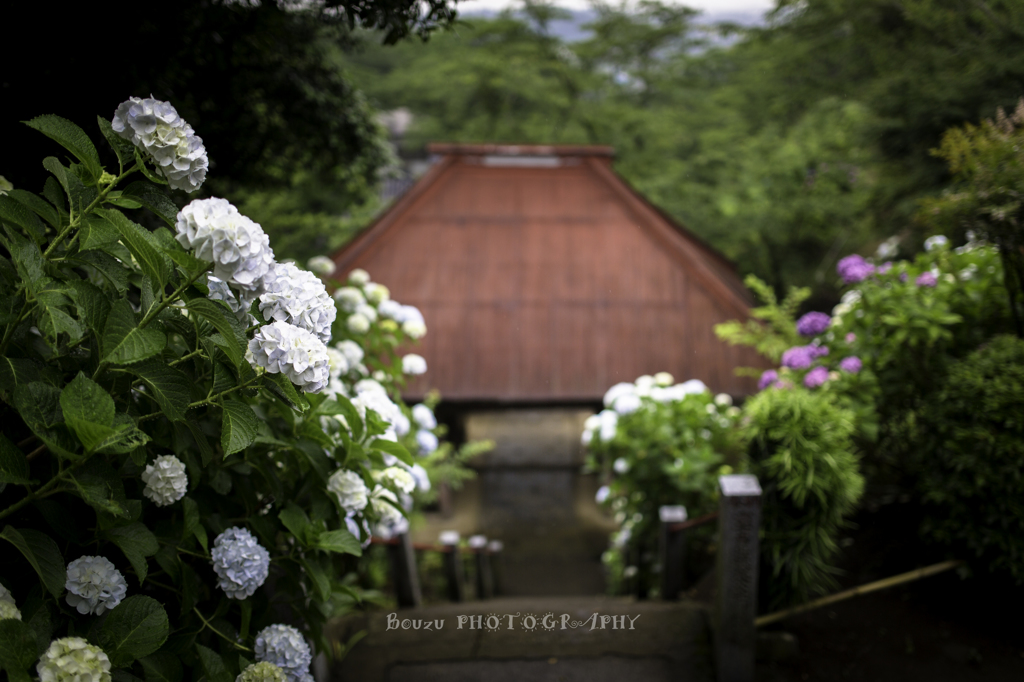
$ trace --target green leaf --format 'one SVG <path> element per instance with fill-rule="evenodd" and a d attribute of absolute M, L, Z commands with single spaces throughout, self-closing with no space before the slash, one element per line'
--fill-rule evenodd
<path fill-rule="evenodd" d="M 135 660 L 153 654 L 166 640 L 169 633 L 168 617 L 162 605 L 154 599 L 141 595 L 136 595 L 127 598 L 109 613 L 99 633 L 98 640 L 110 659 L 113 667 L 125 667 Z"/>
<path fill-rule="evenodd" d="M 191 398 L 193 384 L 183 372 L 156 359 L 151 359 L 131 365 L 127 370 L 142 379 L 149 389 L 148 393 L 156 400 L 166 417 L 173 421 L 180 421 L 185 419 L 185 415 Z"/>
<path fill-rule="evenodd" d="M 209 682 L 234 682 L 233 677 L 228 671 L 221 657 L 215 651 L 196 643 L 196 648 L 204 671 Z"/>
<path fill-rule="evenodd" d="M 100 334 L 105 324 L 110 308 L 110 301 L 108 296 L 100 289 L 89 282 L 82 280 L 78 280 L 68 283 L 70 288 L 68 292 L 78 311 L 79 317 L 95 333 Z"/>
<path fill-rule="evenodd" d="M 7 196 L 0 195 L 0 220 L 20 228 L 37 243 L 44 237 L 45 227 L 37 215 L 27 207 Z"/>
<path fill-rule="evenodd" d="M 95 214 L 90 214 L 84 217 L 79 232 L 79 243 L 82 250 L 102 249 L 116 243 L 120 240 L 120 235 L 109 221 Z"/>
<path fill-rule="evenodd" d="M 145 675 L 146 682 L 181 682 L 183 678 L 183 672 L 180 660 L 175 654 L 166 651 L 162 651 L 139 659 Z"/>
<path fill-rule="evenodd" d="M 156 174 L 146 165 L 146 162 L 137 146 L 134 151 L 137 164 L 143 175 L 151 181 L 159 185 L 168 185 L 167 180 Z"/>
<path fill-rule="evenodd" d="M 31 360 L 20 358 L 11 358 L 0 356 L 0 389 L 11 392 L 20 384 L 26 384 L 39 379 L 39 369 Z"/>
<path fill-rule="evenodd" d="M 180 248 L 169 248 L 165 246 L 162 251 L 176 264 L 181 268 L 187 278 L 191 279 L 196 277 L 203 272 L 209 267 L 209 263 L 195 257 Z"/>
<path fill-rule="evenodd" d="M 98 250 L 81 251 L 76 256 L 68 258 L 67 262 L 74 265 L 83 266 L 93 270 L 105 279 L 120 293 L 124 293 L 128 286 L 128 271 L 123 264 L 106 252 Z"/>
<path fill-rule="evenodd" d="M 130 250 L 144 273 L 161 287 L 169 282 L 174 274 L 174 266 L 170 259 L 161 251 L 158 243 L 151 233 L 127 218 L 119 211 L 115 209 L 97 209 L 96 213 L 106 219 L 120 235 L 122 243 Z"/>
<path fill-rule="evenodd" d="M 213 449 L 207 437 L 195 419 L 186 419 L 185 423 L 192 435 L 200 451 L 203 467 L 208 466 L 213 459 L 215 454 Z"/>
<path fill-rule="evenodd" d="M 369 447 L 375 449 L 379 450 L 397 457 L 403 462 L 410 465 L 413 465 L 413 458 L 405 447 L 396 442 L 378 438 L 370 442 Z"/>
<path fill-rule="evenodd" d="M 328 570 L 323 565 L 316 557 L 306 557 L 300 561 L 310 579 L 321 602 L 328 602 L 332 595 Z"/>
<path fill-rule="evenodd" d="M 115 413 L 114 399 L 100 385 L 87 378 L 81 371 L 61 392 L 60 403 L 65 422 L 73 430 L 87 450 L 91 452 L 111 434 Z"/>
<path fill-rule="evenodd" d="M 56 141 L 69 151 L 86 167 L 94 182 L 99 179 L 103 171 L 96 148 L 85 132 L 71 121 L 55 115 L 42 115 L 23 123 Z"/>
<path fill-rule="evenodd" d="M 286 508 L 280 512 L 278 516 L 282 523 L 293 535 L 302 544 L 309 545 L 315 530 L 304 510 L 293 502 L 289 502 Z"/>
<path fill-rule="evenodd" d="M 39 382 L 17 385 L 13 391 L 13 403 L 28 427 L 55 453 L 68 458 L 77 458 L 75 452 L 78 448 L 78 442 L 64 421 L 59 402 L 60 390 L 53 386 Z"/>
<path fill-rule="evenodd" d="M 138 576 L 139 584 L 143 583 L 148 573 L 148 564 L 145 557 L 154 556 L 160 548 L 157 538 L 146 526 L 139 522 L 135 522 L 126 526 L 114 528 L 106 531 L 106 537 L 120 548 L 132 566 Z"/>
<path fill-rule="evenodd" d="M 175 226 L 178 208 L 160 187 L 144 181 L 137 181 L 130 184 L 122 193 L 122 197 L 133 199 L 147 208 L 171 226 Z"/>
<path fill-rule="evenodd" d="M 205 528 L 202 524 L 197 502 L 188 497 L 182 499 L 184 514 L 184 526 L 182 540 L 192 534 L 196 538 L 205 551 L 208 551 L 208 536 Z"/>
<path fill-rule="evenodd" d="M 113 364 L 128 364 L 144 360 L 161 352 L 167 344 L 164 332 L 151 328 L 138 329 L 135 313 L 126 299 L 119 299 L 111 307 L 104 330 L 101 345 L 104 351 L 104 361 Z"/>
<path fill-rule="evenodd" d="M 118 135 L 112 128 L 111 122 L 106 119 L 98 116 L 98 124 L 101 132 L 115 153 L 122 168 L 126 167 L 134 158 L 134 145 L 128 140 Z"/>
<path fill-rule="evenodd" d="M 247 345 L 245 331 L 234 314 L 223 302 L 216 302 L 206 298 L 196 298 L 187 302 L 186 306 L 190 313 L 194 314 L 210 323 L 220 334 L 225 342 L 221 346 L 227 356 L 237 368 L 243 362 Z"/>
<path fill-rule="evenodd" d="M 258 420 L 249 405 L 240 401 L 228 400 L 223 403 L 223 419 L 221 439 L 222 446 L 225 456 L 238 452 L 251 445 L 256 437 L 258 429 Z"/>
<path fill-rule="evenodd" d="M 60 215 L 56 208 L 43 199 L 36 195 L 26 191 L 18 189 L 8 190 L 8 196 L 15 201 L 25 206 L 44 219 L 52 226 L 57 229 L 60 225 Z"/>
<path fill-rule="evenodd" d="M 122 482 L 119 474 L 103 458 L 93 457 L 83 466 L 72 473 L 71 479 L 80 497 L 88 504 L 96 509 L 121 518 L 130 518 L 130 513 L 126 506 L 126 499 Z"/>
<path fill-rule="evenodd" d="M 314 546 L 318 549 L 331 552 L 361 556 L 362 552 L 360 541 L 347 530 L 343 529 L 339 529 L 325 532 L 319 535 Z"/>
<path fill-rule="evenodd" d="M 53 174 L 68 197 L 71 210 L 76 213 L 84 209 L 96 195 L 95 189 L 87 189 L 76 175 L 63 166 L 56 157 L 48 157 L 43 160 L 43 166 Z"/>
<path fill-rule="evenodd" d="M 0 433 L 0 483 L 8 483 L 18 485 L 28 485 L 32 483 L 29 479 L 29 467 L 27 457 L 9 440 Z"/>
<path fill-rule="evenodd" d="M 98 446 L 96 451 L 101 453 L 116 454 L 130 453 L 143 446 L 151 440 L 149 436 L 138 428 L 134 418 L 124 413 L 118 413 L 115 417 L 112 433 L 102 442 Z"/>
<path fill-rule="evenodd" d="M 10 682 L 29 682 L 30 678 L 27 670 L 34 667 L 40 653 L 34 632 L 27 623 L 13 619 L 0 620 L 0 668 L 6 670 Z"/>
<path fill-rule="evenodd" d="M 47 535 L 39 531 L 30 529 L 16 529 L 9 525 L 4 528 L 0 536 L 15 546 L 28 561 L 39 576 L 45 587 L 55 598 L 59 598 L 64 591 L 66 580 L 66 569 L 63 557 L 56 543 Z"/>
<path fill-rule="evenodd" d="M 39 245 L 15 231 L 7 230 L 8 239 L 1 240 L 7 248 L 18 273 L 28 288 L 32 290 L 38 288 L 38 284 L 44 275 L 44 260 Z"/>
<path fill-rule="evenodd" d="M 307 399 L 297 391 L 294 385 L 285 375 L 278 373 L 265 373 L 262 378 L 263 386 L 280 399 L 291 408 L 302 413 L 306 412 L 310 407 Z"/>

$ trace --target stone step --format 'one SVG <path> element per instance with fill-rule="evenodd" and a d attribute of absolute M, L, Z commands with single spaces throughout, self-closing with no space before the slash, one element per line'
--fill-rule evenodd
<path fill-rule="evenodd" d="M 536 597 L 508 598 L 352 615 L 331 624 L 330 637 L 343 643 L 362 629 L 368 633 L 345 659 L 334 666 L 331 680 L 371 682 L 438 679 L 451 680 L 625 680 L 638 679 L 710 682 L 713 678 L 707 613 L 702 606 L 689 602 L 640 602 L 627 598 L 591 596 L 583 597 Z M 441 629 L 425 629 L 424 622 L 444 621 Z M 532 630 L 528 627 L 531 614 L 537 621 Z M 413 629 L 415 621 L 421 622 L 421 630 Z"/>

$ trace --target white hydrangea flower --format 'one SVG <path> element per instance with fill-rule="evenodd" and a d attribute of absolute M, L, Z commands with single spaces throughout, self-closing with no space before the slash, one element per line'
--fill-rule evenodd
<path fill-rule="evenodd" d="M 286 682 L 287 678 L 283 670 L 278 666 L 268 661 L 264 661 L 248 665 L 236 678 L 236 682 Z"/>
<path fill-rule="evenodd" d="M 727 407 L 732 405 L 733 401 L 732 397 L 728 394 L 724 393 L 721 393 L 716 395 L 714 399 L 714 403 L 719 406 Z"/>
<path fill-rule="evenodd" d="M 630 466 L 629 462 L 625 459 L 620 457 L 616 459 L 613 463 L 613 470 L 618 474 L 622 475 L 626 474 L 630 470 Z"/>
<path fill-rule="evenodd" d="M 353 471 L 340 469 L 329 476 L 327 489 L 335 495 L 341 507 L 350 513 L 363 510 L 368 504 L 369 490 L 360 475 Z"/>
<path fill-rule="evenodd" d="M 622 394 L 614 400 L 613 408 L 616 413 L 623 416 L 634 412 L 642 407 L 642 400 L 639 394 Z"/>
<path fill-rule="evenodd" d="M 926 251 L 930 252 L 946 246 L 948 243 L 948 239 L 942 235 L 935 235 L 925 240 L 924 245 Z"/>
<path fill-rule="evenodd" d="M 416 438 L 419 449 L 419 453 L 422 455 L 428 455 L 437 450 L 439 443 L 437 436 L 430 431 L 426 430 L 421 430 L 416 433 Z"/>
<path fill-rule="evenodd" d="M 428 474 L 424 467 L 418 464 L 413 464 L 409 471 L 410 475 L 415 479 L 416 488 L 425 492 L 431 490 L 431 485 Z"/>
<path fill-rule="evenodd" d="M 319 255 L 313 257 L 308 260 L 307 265 L 308 269 L 319 276 L 328 277 L 332 275 L 336 270 L 336 264 L 328 256 Z"/>
<path fill-rule="evenodd" d="M 402 370 L 404 374 L 415 375 L 421 375 L 427 373 L 427 362 L 423 357 L 417 354 L 406 354 L 402 359 Z"/>
<path fill-rule="evenodd" d="M 601 441 L 606 442 L 612 440 L 617 432 L 618 420 L 618 414 L 613 410 L 606 409 L 599 413 L 600 422 L 599 437 Z"/>
<path fill-rule="evenodd" d="M 337 310 L 330 297 L 323 282 L 313 273 L 300 269 L 292 263 L 274 265 L 272 275 L 266 279 L 266 291 L 260 295 L 260 310 L 266 320 L 284 321 L 313 333 L 325 344 L 331 339 L 331 327 L 337 314 Z"/>
<path fill-rule="evenodd" d="M 402 323 L 402 331 L 413 340 L 418 340 L 424 337 L 427 333 L 427 329 L 424 323 L 419 321 L 411 320 Z"/>
<path fill-rule="evenodd" d="M 109 560 L 101 556 L 83 556 L 68 564 L 66 582 L 65 586 L 68 591 L 66 602 L 83 614 L 100 615 L 121 603 L 127 592 L 127 584 L 123 576 Z"/>
<path fill-rule="evenodd" d="M 260 328 L 255 334 L 248 347 L 255 365 L 263 368 L 272 373 L 283 373 L 298 387 L 305 392 L 314 393 L 320 392 L 328 384 L 330 377 L 329 360 L 326 347 L 318 337 L 309 331 L 282 321 L 277 321 Z"/>
<path fill-rule="evenodd" d="M 148 465 L 141 475 L 142 480 L 146 483 L 143 494 L 158 506 L 167 506 L 181 499 L 187 492 L 188 480 L 184 465 L 179 459 L 172 455 L 161 455 Z"/>
<path fill-rule="evenodd" d="M 15 604 L 10 602 L 0 600 L 0 621 L 10 619 L 22 621 L 22 614 Z"/>
<path fill-rule="evenodd" d="M 362 304 L 357 307 L 355 311 L 355 315 L 360 315 L 366 318 L 371 324 L 377 321 L 378 315 L 376 309 L 372 306 L 368 304 Z"/>
<path fill-rule="evenodd" d="M 437 427 L 437 421 L 434 412 L 426 404 L 420 403 L 412 407 L 412 413 L 413 421 L 423 429 L 431 430 Z"/>
<path fill-rule="evenodd" d="M 411 429 L 411 424 L 409 418 L 404 413 L 400 413 L 393 424 L 394 431 L 398 437 L 403 437 L 409 433 Z"/>
<path fill-rule="evenodd" d="M 416 486 L 416 482 L 412 475 L 407 471 L 397 466 L 389 466 L 381 472 L 374 472 L 375 479 L 379 481 L 386 480 L 391 482 L 400 492 L 408 494 L 415 490 Z"/>
<path fill-rule="evenodd" d="M 580 440 L 582 446 L 586 447 L 589 446 L 593 439 L 594 432 L 590 430 L 586 430 L 582 432 Z"/>
<path fill-rule="evenodd" d="M 207 284 L 209 292 L 208 297 L 212 300 L 224 301 L 236 316 L 239 321 L 248 326 L 252 318 L 250 314 L 251 306 L 258 296 L 258 289 L 239 287 L 237 292 L 231 288 L 228 283 L 213 276 L 207 275 Z"/>
<path fill-rule="evenodd" d="M 378 484 L 373 490 L 370 501 L 372 509 L 380 518 L 377 529 L 401 528 L 406 519 L 397 507 L 398 499 L 392 491 Z M 404 532 L 400 530 L 391 532 Z"/>
<path fill-rule="evenodd" d="M 192 192 L 196 191 L 204 182 L 209 162 L 202 140 L 182 118 L 170 103 L 150 98 L 131 97 L 117 108 L 111 124 L 114 131 L 120 136 L 132 142 L 135 146 L 149 155 L 172 188 Z"/>
<path fill-rule="evenodd" d="M 229 598 L 242 600 L 249 597 L 263 584 L 268 576 L 270 559 L 268 551 L 258 543 L 254 536 L 246 528 L 232 527 L 217 536 L 211 554 L 213 567 L 218 576 L 218 586 L 226 593 Z"/>
<path fill-rule="evenodd" d="M 357 523 L 354 513 L 349 513 L 344 520 L 348 531 L 356 538 L 364 538 L 361 543 L 364 549 L 370 544 L 371 538 L 371 533 L 368 525 L 366 519 L 361 517 Z"/>
<path fill-rule="evenodd" d="M 176 227 L 178 242 L 185 248 L 194 250 L 196 257 L 214 264 L 213 275 L 219 279 L 235 285 L 252 289 L 259 288 L 260 282 L 268 273 L 274 263 L 274 254 L 269 245 L 269 238 L 258 224 L 242 214 L 227 200 L 219 198 L 193 200 L 178 213 Z"/>
<path fill-rule="evenodd" d="M 881 260 L 889 260 L 896 256 L 899 249 L 899 238 L 894 236 L 885 240 L 877 247 L 875 257 Z"/>
<path fill-rule="evenodd" d="M 13 605 L 16 603 L 14 598 L 10 591 L 4 586 L 0 583 L 0 602 L 7 602 Z"/>
<path fill-rule="evenodd" d="M 364 287 L 365 296 L 368 301 L 376 305 L 390 299 L 390 291 L 385 285 L 373 282 L 368 282 Z"/>
<path fill-rule="evenodd" d="M 710 392 L 708 388 L 701 380 L 692 379 L 679 385 L 679 390 L 686 395 L 691 394 L 698 394 L 706 392 Z"/>
<path fill-rule="evenodd" d="M 604 503 L 608 498 L 610 494 L 610 488 L 606 485 L 602 485 L 597 491 L 595 497 L 595 501 L 599 504 Z"/>
<path fill-rule="evenodd" d="M 393 426 L 400 418 L 402 414 L 401 409 L 389 398 L 385 389 L 377 382 L 371 379 L 364 379 L 356 384 L 355 388 L 356 396 L 352 402 L 364 417 L 366 409 L 371 409 L 378 413 L 388 426 Z"/>
<path fill-rule="evenodd" d="M 349 273 L 348 280 L 349 282 L 358 286 L 363 286 L 370 282 L 370 277 L 367 271 L 359 268 L 355 268 Z"/>
<path fill-rule="evenodd" d="M 346 321 L 346 326 L 349 331 L 355 334 L 365 334 L 370 328 L 370 320 L 365 316 L 359 313 L 353 313 Z"/>
<path fill-rule="evenodd" d="M 36 669 L 40 682 L 111 682 L 111 664 L 105 652 L 99 647 L 88 643 L 85 639 L 78 637 L 68 637 L 53 641 L 37 662 Z"/>
<path fill-rule="evenodd" d="M 625 382 L 620 382 L 608 389 L 603 398 L 603 403 L 606 408 L 611 408 L 617 398 L 622 395 L 627 394 L 634 394 L 636 391 L 636 387 L 634 384 Z"/>
<path fill-rule="evenodd" d="M 362 293 L 359 289 L 352 287 L 341 287 L 334 292 L 333 297 L 338 303 L 343 311 L 350 313 L 355 312 L 358 307 L 367 303 Z"/>
<path fill-rule="evenodd" d="M 668 372 L 663 371 L 655 374 L 654 376 L 655 384 L 660 387 L 666 387 L 671 386 L 674 382 L 674 377 Z"/>
<path fill-rule="evenodd" d="M 635 380 L 634 384 L 637 389 L 647 390 L 648 391 L 656 385 L 656 381 L 654 377 L 650 375 L 642 375 Z"/>
<path fill-rule="evenodd" d="M 347 339 L 337 343 L 335 347 L 344 354 L 351 368 L 360 364 L 364 358 L 365 354 L 361 346 L 357 342 Z"/>
<path fill-rule="evenodd" d="M 403 324 L 407 322 L 414 322 L 425 323 L 424 317 L 417 307 L 409 305 L 403 305 L 396 316 L 394 317 L 395 321 Z"/>
<path fill-rule="evenodd" d="M 256 636 L 254 651 L 257 662 L 268 662 L 280 667 L 290 682 L 301 682 L 309 673 L 309 669 L 312 659 L 312 651 L 300 631 L 290 625 L 274 624 L 263 629 Z"/>
<path fill-rule="evenodd" d="M 336 348 L 328 346 L 326 350 L 328 356 L 329 366 L 329 375 L 332 381 L 347 373 L 350 368 L 349 362 L 344 353 Z"/>
<path fill-rule="evenodd" d="M 389 299 L 379 303 L 377 310 L 380 317 L 397 321 L 397 317 L 401 315 L 402 305 L 396 301 Z"/>

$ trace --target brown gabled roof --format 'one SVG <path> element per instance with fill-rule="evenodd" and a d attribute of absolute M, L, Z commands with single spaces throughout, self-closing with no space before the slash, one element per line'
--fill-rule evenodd
<path fill-rule="evenodd" d="M 751 387 L 731 373 L 736 364 L 761 364 L 751 353 L 719 343 L 711 330 L 715 323 L 747 316 L 749 297 L 733 267 L 724 257 L 644 199 L 613 171 L 611 147 L 435 144 L 428 149 L 442 158 L 405 194 L 333 257 L 342 273 L 360 266 L 391 288 L 395 299 L 421 307 L 431 330 L 422 348 L 432 371 L 410 389 L 413 393 L 434 385 L 448 398 L 499 400 L 588 400 L 598 398 L 610 384 L 665 369 L 680 379 L 700 378 L 717 390 L 744 394 Z M 657 323 L 659 330 L 643 329 Z"/>

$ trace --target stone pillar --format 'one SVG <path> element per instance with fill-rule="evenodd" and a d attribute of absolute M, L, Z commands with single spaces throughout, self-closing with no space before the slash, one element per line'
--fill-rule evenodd
<path fill-rule="evenodd" d="M 754 621 L 756 615 L 759 555 L 759 538 L 761 507 L 761 489 L 756 477 L 752 475 L 728 475 L 719 477 L 721 491 L 719 523 L 719 544 L 717 560 L 717 592 L 714 624 L 717 682 L 752 682 L 754 675 L 756 636 Z"/>
<path fill-rule="evenodd" d="M 475 551 L 474 559 L 476 595 L 477 599 L 489 599 L 493 597 L 493 581 L 490 562 L 487 552 L 487 538 L 482 535 L 476 535 L 469 538 L 469 547 Z"/>
<path fill-rule="evenodd" d="M 402 533 L 395 536 L 396 544 L 388 545 L 388 552 L 390 556 L 398 607 L 419 607 L 422 602 L 422 595 L 418 575 L 415 557 L 410 535 L 406 533 Z"/>
<path fill-rule="evenodd" d="M 492 585 L 492 590 L 494 595 L 500 595 L 504 594 L 503 589 L 502 553 L 504 548 L 503 543 L 499 540 L 492 540 L 488 543 L 487 552 L 491 567 Z"/>
<path fill-rule="evenodd" d="M 464 573 L 461 553 L 459 547 L 459 533 L 455 531 L 445 531 L 440 534 L 440 543 L 446 546 L 447 550 L 443 556 L 444 569 L 448 586 L 448 595 L 451 602 L 465 602 Z"/>
<path fill-rule="evenodd" d="M 673 530 L 672 525 L 687 521 L 687 512 L 684 506 L 663 506 L 659 508 L 660 531 L 659 554 L 659 562 L 661 569 L 661 595 L 664 600 L 676 600 L 684 585 L 686 539 L 686 532 L 681 530 Z"/>

